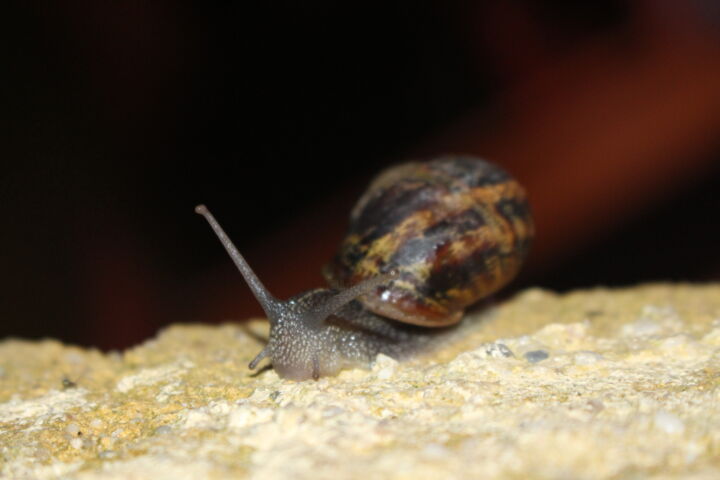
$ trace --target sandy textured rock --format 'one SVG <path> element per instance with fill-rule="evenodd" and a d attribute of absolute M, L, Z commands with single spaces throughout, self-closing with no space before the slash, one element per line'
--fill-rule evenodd
<path fill-rule="evenodd" d="M 598 289 L 558 295 L 539 290 L 526 291 L 507 303 L 469 317 L 455 341 L 431 355 L 402 364 L 381 356 L 370 370 L 347 370 L 338 377 L 298 383 L 282 380 L 270 369 L 253 376 L 245 367 L 261 346 L 243 326 L 178 325 L 165 330 L 155 339 L 121 354 L 85 350 L 51 341 L 35 342 L 8 340 L 0 343 L 0 474 L 5 478 L 151 479 L 230 478 L 413 478 L 589 478 L 720 479 L 720 286 L 652 285 L 624 290 Z M 255 321 L 248 328 L 262 333 L 265 325 Z"/>

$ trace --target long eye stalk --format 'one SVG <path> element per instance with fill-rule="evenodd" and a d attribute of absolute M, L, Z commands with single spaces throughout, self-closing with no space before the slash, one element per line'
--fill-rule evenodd
<path fill-rule="evenodd" d="M 260 280 L 252 270 L 244 258 L 208 209 L 203 205 L 199 205 L 195 208 L 195 212 L 201 215 L 206 219 L 246 281 L 258 301 L 271 322 L 278 317 L 281 304 L 264 286 Z"/>

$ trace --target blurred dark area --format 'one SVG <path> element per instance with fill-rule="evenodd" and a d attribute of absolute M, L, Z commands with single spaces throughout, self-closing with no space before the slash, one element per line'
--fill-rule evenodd
<path fill-rule="evenodd" d="M 131 347 L 169 323 L 238 321 L 262 312 L 204 220 L 193 213 L 194 205 L 206 202 L 268 287 L 281 298 L 323 283 L 319 270 L 342 237 L 350 207 L 374 174 L 391 163 L 449 152 L 478 154 L 505 167 L 528 188 L 537 222 L 537 240 L 525 271 L 505 294 L 533 285 L 561 291 L 599 285 L 618 286 L 650 281 L 710 281 L 720 279 L 720 3 L 714 0 L 659 0 L 586 2 L 514 0 L 499 2 L 458 1 L 307 2 L 84 2 L 13 1 L 1 7 L 3 61 L 0 160 L 0 269 L 0 336 L 49 337 L 105 349 Z"/>

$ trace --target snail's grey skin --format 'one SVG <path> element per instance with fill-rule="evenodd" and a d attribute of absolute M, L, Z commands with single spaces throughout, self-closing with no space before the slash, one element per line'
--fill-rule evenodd
<path fill-rule="evenodd" d="M 429 329 L 388 320 L 365 309 L 355 298 L 385 285 L 389 285 L 398 274 L 394 271 L 374 277 L 345 290 L 317 289 L 300 294 L 286 301 L 278 300 L 268 292 L 212 215 L 203 204 L 195 208 L 197 212 L 205 217 L 242 274 L 268 317 L 270 324 L 270 333 L 267 345 L 249 365 L 252 370 L 266 357 L 270 360 L 274 369 L 281 377 L 296 380 L 317 379 L 321 376 L 333 375 L 345 368 L 358 366 L 367 367 L 380 352 L 398 360 L 409 355 L 442 334 L 442 329 Z"/>
<path fill-rule="evenodd" d="M 444 329 L 429 329 L 385 319 L 365 309 L 360 302 L 353 300 L 343 305 L 339 310 L 320 320 L 312 318 L 315 311 L 323 309 L 340 292 L 330 289 L 315 289 L 296 296 L 284 303 L 281 315 L 271 321 L 270 336 L 266 347 L 251 364 L 253 369 L 264 356 L 271 358 L 273 367 L 281 377 L 298 380 L 334 375 L 345 368 L 366 367 L 381 353 L 396 359 L 401 359 L 415 352 L 432 339 L 438 337 Z"/>

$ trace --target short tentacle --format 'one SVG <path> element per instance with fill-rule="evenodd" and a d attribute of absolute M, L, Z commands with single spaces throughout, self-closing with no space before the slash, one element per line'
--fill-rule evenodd
<path fill-rule="evenodd" d="M 307 314 L 307 321 L 318 323 L 322 322 L 329 316 L 335 313 L 348 303 L 384 284 L 386 284 L 400 276 L 398 270 L 392 270 L 391 272 L 373 277 L 339 292 L 325 302 L 324 304 L 314 307 L 312 311 Z"/>
<path fill-rule="evenodd" d="M 261 361 L 268 356 L 269 352 L 268 353 L 268 348 L 266 345 L 266 347 L 262 349 L 256 357 L 250 362 L 248 366 L 250 370 L 254 370 L 260 362 Z"/>

